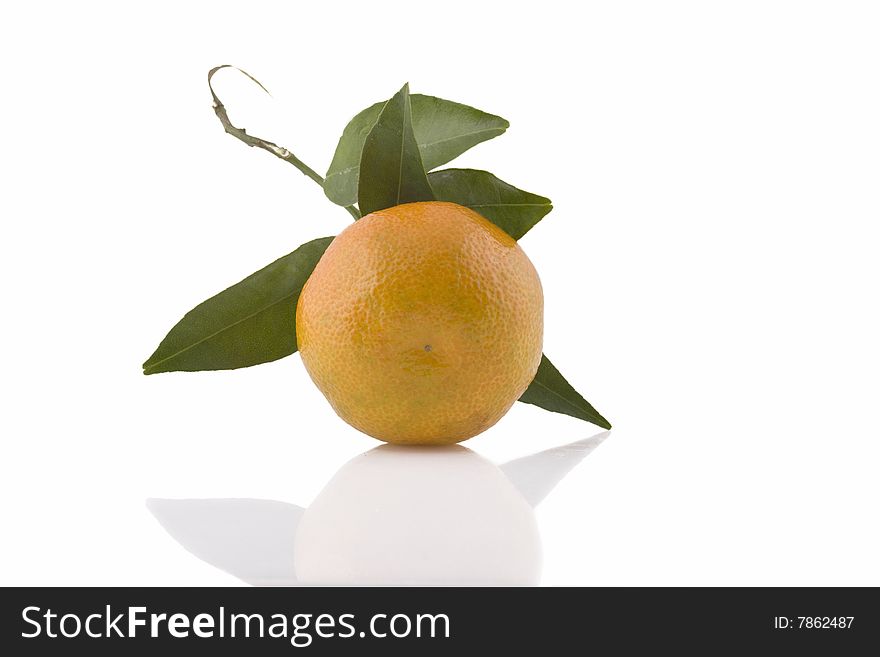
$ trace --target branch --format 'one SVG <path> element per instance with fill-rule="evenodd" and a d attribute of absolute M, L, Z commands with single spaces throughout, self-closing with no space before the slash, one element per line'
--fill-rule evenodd
<path fill-rule="evenodd" d="M 213 89 L 211 80 L 216 72 L 224 68 L 235 68 L 254 82 L 268 94 L 268 90 L 257 80 L 245 71 L 229 65 L 223 65 L 211 69 L 208 74 L 208 84 L 213 100 L 213 108 L 216 115 L 226 132 L 249 146 L 260 148 L 291 164 L 308 177 L 319 185 L 323 187 L 324 179 L 287 149 L 269 141 L 247 134 L 245 129 L 234 126 L 229 119 L 226 109 Z M 360 214 L 357 208 L 353 206 L 344 206 L 351 216 L 356 220 L 360 218 Z"/>

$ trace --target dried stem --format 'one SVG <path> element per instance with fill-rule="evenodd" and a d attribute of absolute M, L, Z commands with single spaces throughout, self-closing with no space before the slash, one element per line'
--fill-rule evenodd
<path fill-rule="evenodd" d="M 211 69 L 208 74 L 208 84 L 213 100 L 215 114 L 223 126 L 225 132 L 233 136 L 249 146 L 260 148 L 291 164 L 301 172 L 319 185 L 323 187 L 324 179 L 287 149 L 267 140 L 247 134 L 245 129 L 234 126 L 229 119 L 226 109 L 214 90 L 211 81 L 214 74 L 224 68 L 235 68 L 245 75 L 268 93 L 265 87 L 257 80 L 245 71 L 229 65 L 223 65 Z M 356 206 L 344 206 L 351 216 L 356 220 L 360 218 L 360 214 Z"/>

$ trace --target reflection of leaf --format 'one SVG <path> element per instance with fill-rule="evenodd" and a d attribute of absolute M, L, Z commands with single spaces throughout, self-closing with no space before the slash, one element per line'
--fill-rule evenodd
<path fill-rule="evenodd" d="M 148 499 L 147 507 L 164 529 L 188 551 L 200 559 L 253 585 L 297 585 L 294 560 L 295 535 L 304 509 L 295 505 L 272 500 L 250 499 Z"/>
<path fill-rule="evenodd" d="M 473 209 L 484 216 L 504 230 L 515 239 L 519 239 L 548 213 L 553 209 L 549 199 L 514 187 L 485 171 L 470 169 L 447 169 L 430 173 L 428 178 L 437 200 L 454 202 Z"/>
<path fill-rule="evenodd" d="M 522 495 L 533 507 L 540 503 L 548 494 L 583 458 L 589 454 L 611 434 L 606 431 L 592 437 L 543 451 L 507 462 L 499 467 Z"/>
<path fill-rule="evenodd" d="M 520 397 L 519 401 L 535 405 L 554 412 L 561 413 L 589 422 L 606 429 L 611 429 L 611 424 L 567 382 L 546 356 L 543 355 L 536 376 L 524 394 Z"/>
<path fill-rule="evenodd" d="M 361 172 L 358 190 L 358 204 L 362 215 L 404 203 L 435 200 L 427 179 L 419 150 L 412 129 L 412 113 L 408 85 L 405 86 L 386 103 L 364 143 L 360 164 Z"/>
<path fill-rule="evenodd" d="M 326 237 L 309 242 L 192 309 L 174 326 L 153 354 L 143 365 L 145 375 L 173 371 L 191 371 L 233 369 L 250 366 L 279 359 L 296 352 L 295 310 L 302 287 L 333 238 Z"/>
<path fill-rule="evenodd" d="M 413 131 L 420 151 L 425 170 L 429 171 L 449 162 L 477 144 L 502 134 L 510 124 L 505 119 L 462 104 L 430 96 L 412 94 L 411 99 Z M 347 206 L 357 202 L 361 154 L 366 139 L 386 103 L 380 101 L 357 114 L 344 129 L 324 181 L 324 191 L 330 200 L 340 205 Z"/>

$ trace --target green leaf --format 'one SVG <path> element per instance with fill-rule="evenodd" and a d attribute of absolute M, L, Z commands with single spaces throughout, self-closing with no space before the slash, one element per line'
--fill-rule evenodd
<path fill-rule="evenodd" d="M 428 178 L 437 200 L 454 202 L 475 210 L 500 227 L 515 239 L 519 239 L 553 209 L 550 199 L 519 189 L 501 180 L 489 172 L 471 169 L 447 169 L 430 173 Z"/>
<path fill-rule="evenodd" d="M 425 170 L 429 171 L 449 162 L 477 144 L 502 134 L 510 125 L 505 119 L 462 104 L 430 96 L 412 94 L 411 99 L 413 130 L 422 158 Z M 380 101 L 357 114 L 344 129 L 324 181 L 324 191 L 328 198 L 339 205 L 350 206 L 358 200 L 358 186 L 361 155 L 366 138 L 374 126 L 385 103 Z"/>
<path fill-rule="evenodd" d="M 234 369 L 277 360 L 296 352 L 295 309 L 302 287 L 334 237 L 324 237 L 309 242 L 192 309 L 174 326 L 143 366 L 145 374 L 175 371 L 193 371 Z"/>
<path fill-rule="evenodd" d="M 543 354 L 536 376 L 519 401 L 535 405 L 550 411 L 565 414 L 589 422 L 606 429 L 611 429 L 611 424 L 567 382 L 546 356 Z"/>
<path fill-rule="evenodd" d="M 412 111 L 408 83 L 385 105 L 364 143 L 360 161 L 361 174 L 358 189 L 358 204 L 362 215 L 404 203 L 435 200 L 427 178 L 420 153 L 412 130 Z"/>

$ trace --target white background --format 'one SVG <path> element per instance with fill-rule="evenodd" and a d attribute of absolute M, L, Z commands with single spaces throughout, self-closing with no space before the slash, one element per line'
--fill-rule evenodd
<path fill-rule="evenodd" d="M 229 62 L 250 71 L 271 90 L 271 98 L 233 71 L 217 74 L 217 88 L 236 123 L 289 148 L 318 171 L 325 171 L 342 128 L 352 115 L 410 82 L 413 90 L 467 103 L 510 119 L 509 132 L 462 155 L 455 165 L 489 169 L 512 184 L 551 197 L 556 209 L 521 242 L 541 274 L 546 296 L 545 352 L 615 426 L 609 437 L 555 488 L 535 511 L 543 545 L 543 585 L 880 585 L 878 378 L 878 221 L 880 217 L 880 13 L 871 2 L 445 2 L 439 3 L 146 3 L 14 3 L 1 10 L 0 49 L 3 60 L 0 152 L 3 318 L 0 584 L 223 585 L 242 582 L 190 555 L 162 529 L 144 505 L 146 498 L 263 498 L 307 506 L 345 461 L 377 444 L 337 419 L 295 357 L 243 371 L 143 377 L 139 367 L 185 310 L 307 240 L 341 231 L 350 219 L 293 167 L 225 135 L 213 114 L 205 79 L 209 67 Z M 465 446 L 497 463 L 597 434 L 590 425 L 518 403 L 500 423 Z"/>

